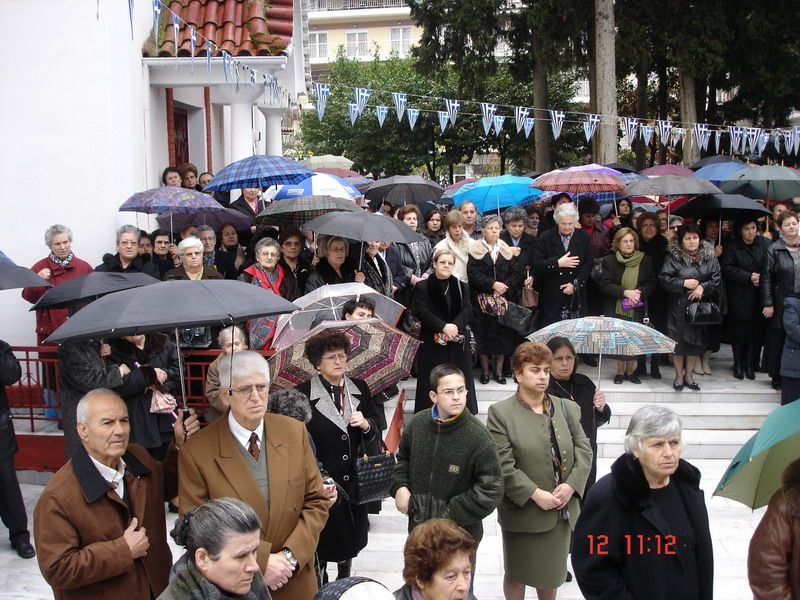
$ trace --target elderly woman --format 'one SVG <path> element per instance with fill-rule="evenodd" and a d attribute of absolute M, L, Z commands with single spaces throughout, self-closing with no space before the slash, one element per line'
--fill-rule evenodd
<path fill-rule="evenodd" d="M 376 423 L 376 408 L 372 401 L 370 392 L 365 381 L 345 377 L 350 341 L 344 332 L 328 330 L 310 338 L 305 345 L 305 356 L 319 374 L 296 388 L 308 397 L 311 405 L 312 417 L 307 427 L 316 449 L 317 458 L 325 470 L 346 493 L 348 498 L 355 497 L 355 461 L 357 456 L 377 453 L 379 444 L 379 435 Z M 331 508 L 327 524 L 321 533 L 317 550 L 325 582 L 327 578 L 326 562 L 331 561 L 338 564 L 338 578 L 349 577 L 353 558 L 366 546 L 369 526 L 366 505 L 357 505 L 345 498 Z"/>
<path fill-rule="evenodd" d="M 442 215 L 438 208 L 432 207 L 425 211 L 423 218 L 424 224 L 422 231 L 423 236 L 427 239 L 432 247 L 442 240 L 445 234 L 445 230 L 442 223 Z"/>
<path fill-rule="evenodd" d="M 456 210 L 452 210 L 445 215 L 444 223 L 445 237 L 435 245 L 434 252 L 445 249 L 450 252 L 455 259 L 455 263 L 453 271 L 454 276 L 466 283 L 468 279 L 467 272 L 467 266 L 469 249 L 472 242 L 471 238 L 463 232 L 464 218 L 460 211 Z"/>
<path fill-rule="evenodd" d="M 398 300 L 406 306 L 410 305 L 414 286 L 420 281 L 427 277 L 432 257 L 432 248 L 430 242 L 426 239 L 407 243 L 397 243 L 396 247 L 400 254 L 402 264 L 410 285 L 400 290 Z M 396 212 L 395 217 L 400 220 L 415 232 L 419 232 L 419 222 L 422 218 L 419 208 L 412 204 L 401 206 Z"/>
<path fill-rule="evenodd" d="M 629 227 L 623 227 L 618 229 L 613 238 L 613 253 L 603 258 L 601 274 L 597 282 L 604 296 L 603 309 L 604 315 L 640 323 L 647 314 L 648 298 L 656 288 L 656 274 L 653 270 L 651 259 L 638 249 L 639 239 L 637 233 Z M 636 360 L 618 361 L 614 384 L 621 384 L 625 379 L 635 384 L 641 384 L 640 380 L 633 372 L 636 365 Z"/>
<path fill-rule="evenodd" d="M 659 278 L 661 285 L 669 294 L 668 307 L 668 336 L 677 342 L 674 353 L 673 363 L 675 374 L 673 386 L 676 391 L 681 391 L 684 385 L 695 392 L 701 388 L 693 380 L 693 369 L 696 362 L 705 350 L 706 334 L 703 327 L 686 322 L 686 312 L 690 302 L 705 300 L 707 296 L 718 291 L 721 280 L 719 264 L 710 245 L 701 243 L 699 228 L 692 224 L 684 224 L 678 230 L 676 240 L 668 245 L 669 254 L 665 259 Z"/>
<path fill-rule="evenodd" d="M 207 422 L 212 422 L 224 414 L 229 407 L 226 393 L 220 394 L 219 366 L 221 361 L 230 359 L 231 353 L 249 349 L 245 332 L 240 326 L 230 326 L 221 330 L 218 336 L 218 344 L 222 351 L 209 365 L 206 373 L 205 394 L 209 407 L 205 414 Z"/>
<path fill-rule="evenodd" d="M 499 238 L 511 247 L 519 247 L 521 252 L 518 261 L 520 264 L 527 267 L 532 264 L 533 258 L 533 252 L 536 242 L 535 237 L 526 232 L 528 218 L 525 210 L 521 207 L 510 207 L 504 211 L 502 216 L 505 229 L 504 229 Z"/>
<path fill-rule="evenodd" d="M 178 245 L 178 256 L 181 263 L 179 267 L 170 270 L 165 273 L 163 277 L 164 281 L 173 280 L 200 280 L 223 279 L 223 275 L 213 267 L 205 267 L 203 259 L 204 248 L 202 241 L 194 236 L 190 236 L 182 240 Z"/>
<path fill-rule="evenodd" d="M 478 411 L 472 367 L 469 326 L 473 315 L 468 286 L 452 274 L 456 258 L 446 249 L 439 249 L 433 255 L 433 275 L 416 286 L 412 301 L 412 311 L 419 319 L 422 325 L 420 338 L 422 342 L 417 355 L 417 380 L 414 413 L 433 407 L 429 396 L 430 386 L 430 373 L 435 366 L 447 363 L 457 366 L 464 374 L 467 390 L 467 407 L 475 415 Z"/>
<path fill-rule="evenodd" d="M 138 256 L 138 246 L 140 235 L 139 229 L 133 225 L 123 225 L 116 232 L 117 254 L 104 254 L 102 263 L 95 267 L 95 271 L 128 273 L 135 272 L 142 272 L 157 278 L 161 276 L 159 270 L 155 264 Z"/>
<path fill-rule="evenodd" d="M 302 256 L 302 252 L 304 240 L 302 232 L 297 227 L 282 227 L 280 232 L 279 239 L 281 251 L 281 258 L 279 262 L 284 271 L 290 273 L 294 276 L 297 285 L 298 297 L 305 289 L 306 281 L 311 269 L 311 263 Z"/>
<path fill-rule="evenodd" d="M 212 500 L 177 519 L 171 535 L 177 545 L 186 547 L 186 552 L 171 569 L 169 585 L 157 600 L 215 600 L 223 598 L 244 598 L 250 600 L 267 600 L 271 597 L 256 559 L 256 552 L 259 547 L 261 522 L 254 510 L 242 501 L 231 498 L 221 498 Z"/>
<path fill-rule="evenodd" d="M 452 521 L 447 519 L 431 519 L 413 529 L 406 540 L 403 552 L 404 556 L 403 577 L 406 584 L 394 593 L 395 600 L 444 600 L 457 599 L 476 600 L 470 591 L 477 546 L 471 535 Z"/>
<path fill-rule="evenodd" d="M 168 166 L 162 171 L 161 181 L 163 186 L 172 187 L 181 187 L 182 181 L 180 171 L 177 166 Z"/>
<path fill-rule="evenodd" d="M 337 237 L 320 236 L 318 242 L 318 251 L 320 258 L 317 264 L 311 271 L 306 282 L 305 290 L 306 294 L 322 286 L 356 281 L 356 275 L 354 269 L 347 261 L 349 246 L 345 238 Z"/>
<path fill-rule="evenodd" d="M 505 384 L 506 380 L 503 374 L 504 355 L 511 354 L 518 337 L 514 331 L 500 324 L 497 317 L 481 311 L 478 297 L 481 293 L 502 297 L 511 302 L 516 302 L 523 280 L 517 261 L 521 249 L 511 247 L 500 239 L 501 219 L 498 215 L 484 216 L 482 232 L 483 238 L 470 246 L 467 268 L 471 300 L 472 304 L 481 371 L 480 382 L 486 385 L 490 379 L 489 356 L 494 355 L 494 376 L 496 383 Z"/>
<path fill-rule="evenodd" d="M 639 238 L 639 249 L 650 258 L 652 269 L 657 278 L 660 272 L 667 253 L 667 240 L 660 232 L 661 222 L 658 214 L 646 212 L 639 216 L 636 221 Z M 648 316 L 651 326 L 662 333 L 666 333 L 667 295 L 662 292 L 656 280 L 656 287 L 648 298 Z M 662 355 L 656 354 L 650 356 L 650 374 L 653 379 L 661 379 L 660 364 Z M 638 359 L 638 365 L 634 373 L 638 376 L 646 375 L 646 355 Z M 666 225 L 666 211 L 664 217 Z"/>
<path fill-rule="evenodd" d="M 675 412 L 662 405 L 647 405 L 637 410 L 631 418 L 624 441 L 625 453 L 612 464 L 610 473 L 599 480 L 587 497 L 575 531 L 572 552 L 572 561 L 580 589 L 587 600 L 606 598 L 645 598 L 657 600 L 684 598 L 708 599 L 713 597 L 713 553 L 707 513 L 698 469 L 680 458 L 682 424 Z"/>
<path fill-rule="evenodd" d="M 582 497 L 592 462 L 591 446 L 580 421 L 581 409 L 575 402 L 547 393 L 553 356 L 548 347 L 540 343 L 525 342 L 517 347 L 512 357 L 512 368 L 518 387 L 515 395 L 490 406 L 486 425 L 497 446 L 504 477 L 505 495 L 497 511 L 502 532 L 505 571 L 503 587 L 506 600 L 523 600 L 526 586 L 535 586 L 539 600 L 553 600 L 556 596 L 556 588 L 565 582 L 570 536 L 580 512 L 578 497 Z"/>
<path fill-rule="evenodd" d="M 355 266 L 364 277 L 364 283 L 379 293 L 387 296 L 391 298 L 393 295 L 393 280 L 391 270 L 386 260 L 381 256 L 380 252 L 381 242 L 377 241 L 362 242 L 362 254 L 360 264 Z"/>
<path fill-rule="evenodd" d="M 592 270 L 593 262 L 590 238 L 586 233 L 576 227 L 578 212 L 573 203 L 562 203 L 557 206 L 553 217 L 557 226 L 539 235 L 534 252 L 534 278 L 540 294 L 537 316 L 539 328 L 566 318 L 572 318 L 584 314 L 586 305 L 585 288 Z"/>

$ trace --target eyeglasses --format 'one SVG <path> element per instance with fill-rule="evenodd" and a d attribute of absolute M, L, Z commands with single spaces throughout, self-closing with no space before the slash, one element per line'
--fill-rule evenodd
<path fill-rule="evenodd" d="M 203 242 L 212 242 L 216 240 L 216 237 L 214 236 L 207 236 L 203 237 L 198 238 Z"/>
<path fill-rule="evenodd" d="M 336 354 L 324 356 L 323 355 L 322 360 L 332 362 L 345 362 L 347 359 L 347 355 L 344 353 L 340 353 Z"/>
<path fill-rule="evenodd" d="M 259 396 L 266 394 L 268 390 L 268 384 L 252 384 L 252 385 L 235 388 L 230 389 L 232 392 L 239 396 L 251 396 L 254 389 Z"/>
<path fill-rule="evenodd" d="M 452 399 L 457 396 L 460 397 L 466 396 L 468 392 L 467 388 L 463 386 L 455 389 L 444 389 L 436 394 L 444 397 L 448 399 Z"/>

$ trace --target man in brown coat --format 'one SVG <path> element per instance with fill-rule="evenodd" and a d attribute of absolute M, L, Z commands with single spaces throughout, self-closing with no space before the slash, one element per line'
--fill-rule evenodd
<path fill-rule="evenodd" d="M 240 499 L 254 508 L 261 521 L 261 543 L 257 553 L 258 563 L 275 600 L 312 600 L 317 590 L 314 568 L 314 555 L 320 533 L 327 520 L 329 503 L 322 486 L 320 473 L 303 424 L 292 418 L 265 413 L 270 371 L 261 354 L 242 351 L 219 363 L 220 394 L 228 394 L 230 410 L 194 437 L 179 454 L 179 505 L 182 513 L 204 504 L 210 499 L 228 497 Z"/>
<path fill-rule="evenodd" d="M 151 458 L 145 449 L 135 444 L 128 445 L 130 426 L 125 402 L 109 389 L 91 391 L 79 401 L 77 410 L 78 430 L 83 446 L 52 478 L 41 495 L 34 512 L 34 531 L 40 569 L 45 579 L 53 589 L 56 600 L 87 600 L 123 596 L 129 600 L 147 600 L 157 597 L 167 587 L 172 558 L 166 539 L 164 501 L 175 496 L 177 446 L 184 437 L 183 418 L 179 417 L 175 424 L 176 442 L 170 449 L 163 465 Z M 186 437 L 199 428 L 199 422 L 194 415 L 186 420 Z"/>

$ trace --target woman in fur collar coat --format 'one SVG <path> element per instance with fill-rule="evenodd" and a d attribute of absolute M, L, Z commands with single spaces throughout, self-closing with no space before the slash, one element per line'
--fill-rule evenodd
<path fill-rule="evenodd" d="M 460 211 L 456 210 L 452 210 L 445 216 L 443 228 L 445 231 L 445 236 L 441 241 L 437 243 L 434 249 L 434 253 L 441 249 L 446 249 L 455 257 L 455 264 L 453 270 L 453 275 L 463 282 L 467 282 L 468 278 L 467 273 L 467 265 L 470 246 L 474 241 L 467 235 L 463 232 L 464 218 Z"/>

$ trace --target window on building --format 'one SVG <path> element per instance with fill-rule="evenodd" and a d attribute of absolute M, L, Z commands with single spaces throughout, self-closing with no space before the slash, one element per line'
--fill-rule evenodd
<path fill-rule="evenodd" d="M 397 27 L 390 29 L 390 34 L 391 52 L 396 53 L 401 57 L 407 57 L 411 43 L 411 27 Z"/>
<path fill-rule="evenodd" d="M 328 58 L 327 41 L 327 32 L 309 32 L 309 38 L 311 58 Z"/>
<path fill-rule="evenodd" d="M 346 56 L 350 58 L 363 57 L 367 57 L 369 53 L 368 48 L 368 44 L 367 31 L 346 32 Z"/>

